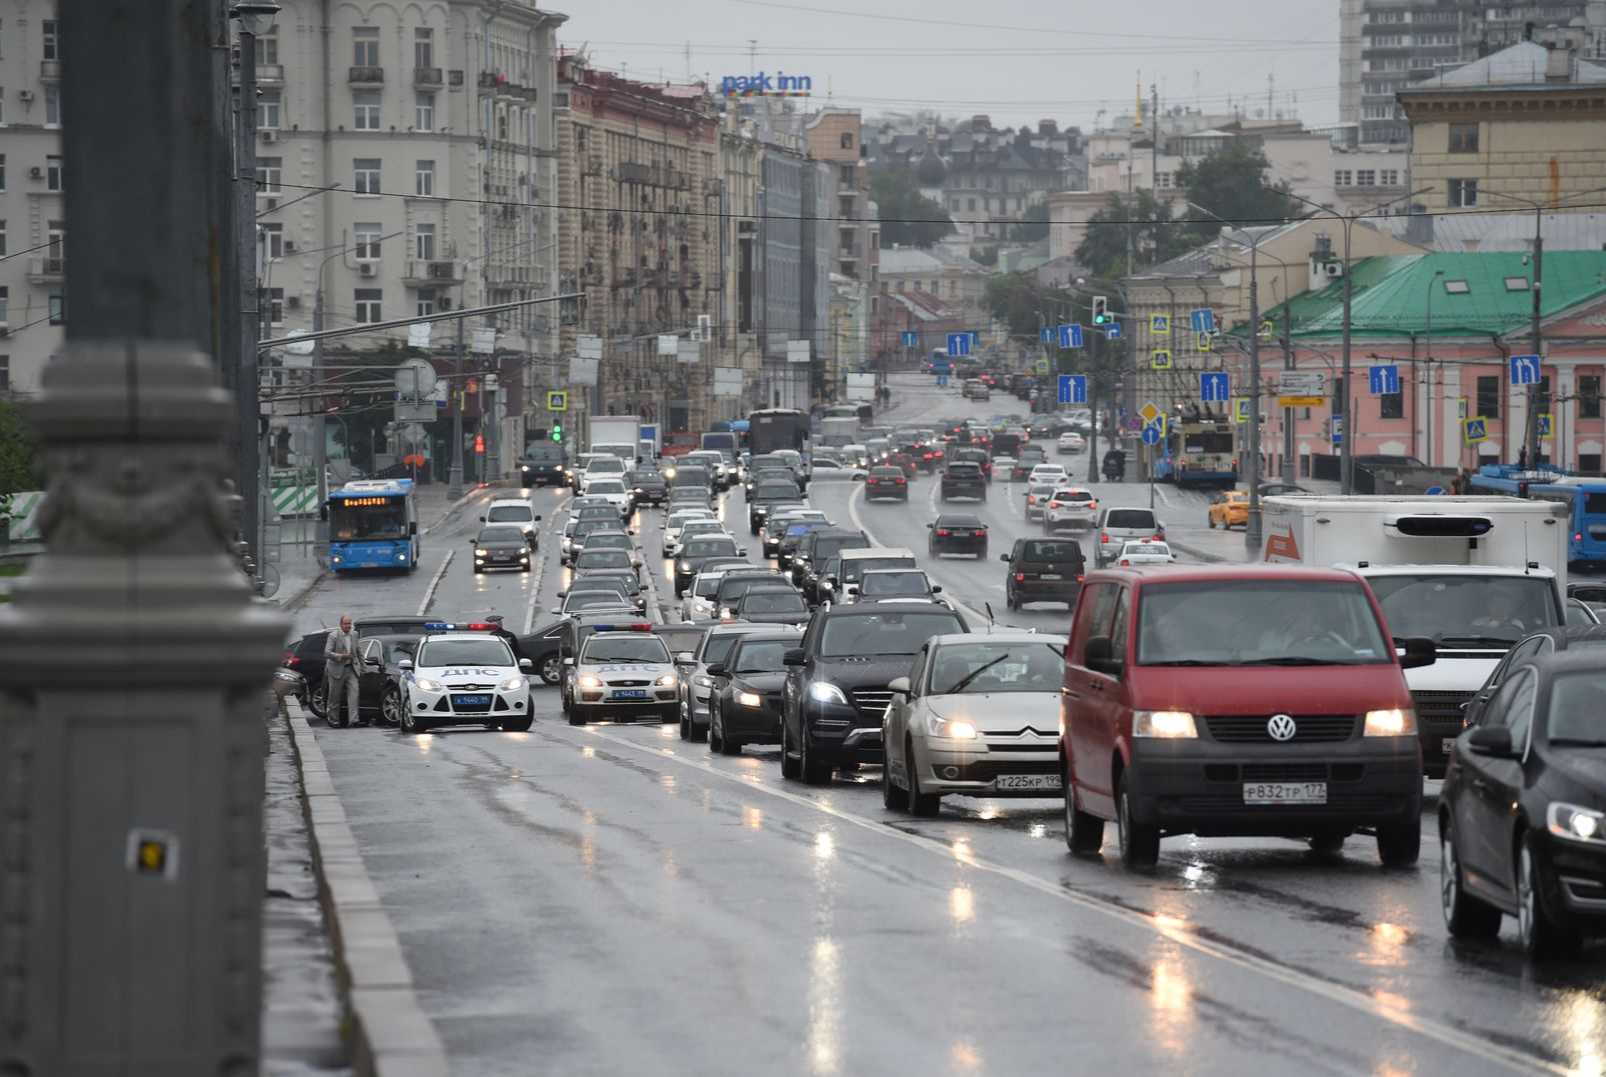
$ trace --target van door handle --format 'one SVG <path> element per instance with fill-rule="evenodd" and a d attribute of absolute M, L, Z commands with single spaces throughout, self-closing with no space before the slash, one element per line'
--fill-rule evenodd
<path fill-rule="evenodd" d="M 1096 692 L 1101 692 L 1105 689 L 1101 682 L 1089 682 L 1089 689 Z"/>

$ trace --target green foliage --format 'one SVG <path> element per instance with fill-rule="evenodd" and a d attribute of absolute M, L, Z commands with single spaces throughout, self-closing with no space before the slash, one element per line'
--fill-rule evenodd
<path fill-rule="evenodd" d="M 1300 216 L 1306 211 L 1302 204 L 1287 196 L 1288 186 L 1285 182 L 1268 189 L 1266 177 L 1268 163 L 1262 152 L 1234 140 L 1224 149 L 1194 161 L 1184 162 L 1176 173 L 1176 184 L 1187 192 L 1188 200 L 1235 225 L 1267 225 Z M 1220 225 L 1213 223 L 1200 229 L 1203 234 L 1214 234 Z M 1189 211 L 1185 216 L 1200 217 L 1196 211 Z"/>
<path fill-rule="evenodd" d="M 999 249 L 995 246 L 989 246 L 976 251 L 972 256 L 973 260 L 984 266 L 996 266 L 999 258 Z"/>
<path fill-rule="evenodd" d="M 1016 224 L 1011 227 L 1008 237 L 1011 241 L 1024 242 L 1036 242 L 1049 236 L 1049 206 L 1045 200 L 1030 205 L 1022 214 Z"/>
<path fill-rule="evenodd" d="M 1056 324 L 1060 317 L 1056 312 L 1068 310 L 1071 299 L 1070 294 L 1061 289 L 1040 287 L 1024 274 L 998 274 L 989 278 L 983 291 L 982 304 L 994 320 L 1004 322 L 1012 336 L 1036 341 L 1042 326 Z"/>
<path fill-rule="evenodd" d="M 923 249 L 931 247 L 955 229 L 952 220 L 940 204 L 922 195 L 915 177 L 907 168 L 889 168 L 872 173 L 871 194 L 877 205 L 880 221 L 880 243 L 883 248 L 902 246 Z"/>
<path fill-rule="evenodd" d="M 1089 218 L 1085 238 L 1075 253 L 1076 260 L 1097 275 L 1120 278 L 1140 267 L 1170 260 L 1202 242 L 1203 234 L 1195 225 L 1177 219 L 1177 214 L 1170 202 L 1157 200 L 1151 190 L 1139 190 L 1130 201 L 1117 194 L 1111 194 L 1106 205 Z M 1127 265 L 1128 228 L 1131 232 L 1132 266 Z"/>
<path fill-rule="evenodd" d="M 383 428 L 394 420 L 394 389 L 388 385 L 383 388 L 353 390 L 342 393 L 340 406 L 332 411 L 328 426 L 333 440 L 345 446 L 347 455 L 355 466 L 371 474 L 374 469 L 373 447 L 384 441 Z M 360 364 L 371 369 L 355 373 L 348 380 L 365 383 L 388 381 L 386 370 L 397 368 L 406 359 L 414 357 L 430 358 L 429 352 L 394 341 L 388 341 L 360 358 Z M 423 424 L 432 431 L 436 424 Z"/>
<path fill-rule="evenodd" d="M 19 406 L 0 400 L 0 498 L 13 493 L 37 490 L 42 486 L 37 442 L 23 421 Z M 0 504 L 0 513 L 5 507 Z"/>

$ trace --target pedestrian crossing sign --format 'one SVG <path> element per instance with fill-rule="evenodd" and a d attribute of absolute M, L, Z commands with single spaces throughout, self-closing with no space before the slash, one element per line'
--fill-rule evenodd
<path fill-rule="evenodd" d="M 1235 398 L 1235 423 L 1242 424 L 1248 423 L 1251 415 L 1251 399 L 1246 397 L 1244 398 Z"/>
<path fill-rule="evenodd" d="M 1538 435 L 1542 438 L 1548 438 L 1552 437 L 1553 424 L 1553 416 L 1549 413 L 1542 413 L 1537 416 L 1538 422 Z"/>
<path fill-rule="evenodd" d="M 1162 336 L 1169 335 L 1169 316 L 1165 315 L 1153 315 L 1151 318 L 1151 334 L 1158 336 Z"/>
<path fill-rule="evenodd" d="M 1168 370 L 1172 369 L 1172 352 L 1167 349 L 1159 349 L 1152 352 L 1152 367 L 1156 370 Z"/>
<path fill-rule="evenodd" d="M 1205 332 L 1201 332 L 1197 334 L 1197 347 L 1199 351 L 1205 352 L 1209 352 L 1213 350 L 1213 338 L 1211 333 Z"/>
<path fill-rule="evenodd" d="M 1038 357 L 1035 361 L 1035 369 L 1036 373 L 1043 374 L 1049 373 L 1050 367 L 1049 360 L 1045 357 Z"/>
<path fill-rule="evenodd" d="M 567 410 L 567 391 L 549 391 L 547 394 L 547 410 L 551 411 L 562 412 Z"/>

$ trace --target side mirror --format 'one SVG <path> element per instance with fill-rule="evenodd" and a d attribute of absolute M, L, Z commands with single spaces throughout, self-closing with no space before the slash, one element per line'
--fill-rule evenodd
<path fill-rule="evenodd" d="M 574 657 L 565 657 L 561 659 L 561 664 L 566 667 L 573 667 L 576 663 Z"/>
<path fill-rule="evenodd" d="M 1411 637 L 1403 641 L 1404 654 L 1400 658 L 1402 669 L 1420 668 L 1436 663 L 1436 644 L 1431 638 L 1419 637 Z"/>
<path fill-rule="evenodd" d="M 1467 743 L 1470 750 L 1476 754 L 1497 758 L 1515 758 L 1515 753 L 1510 728 L 1503 726 L 1478 726 L 1468 736 Z"/>
<path fill-rule="evenodd" d="M 745 557 L 748 551 L 746 547 L 737 547 L 737 555 Z"/>
<path fill-rule="evenodd" d="M 906 676 L 901 676 L 892 679 L 888 684 L 888 689 L 893 693 L 907 696 L 911 690 L 911 686 L 910 679 Z"/>
<path fill-rule="evenodd" d="M 486 522 L 486 518 L 483 514 L 477 518 L 481 522 Z"/>
<path fill-rule="evenodd" d="M 927 526 L 928 530 L 933 529 L 935 527 L 934 523 L 929 523 L 925 526 Z"/>
<path fill-rule="evenodd" d="M 518 661 L 518 667 L 523 671 L 528 671 L 533 669 L 533 661 L 527 658 L 520 658 Z"/>
<path fill-rule="evenodd" d="M 790 667 L 803 667 L 806 663 L 805 652 L 800 648 L 794 648 L 784 651 L 782 660 L 784 665 Z"/>
<path fill-rule="evenodd" d="M 854 595 L 858 594 L 860 589 L 857 585 L 850 585 L 845 588 L 845 593 L 849 595 Z"/>
<path fill-rule="evenodd" d="M 937 593 L 941 593 L 943 590 L 942 586 L 938 585 L 931 585 L 931 593 L 935 594 Z"/>
<path fill-rule="evenodd" d="M 1007 553 L 998 555 L 1000 560 L 1007 563 L 1011 561 L 1011 555 Z"/>
<path fill-rule="evenodd" d="M 541 522 L 543 519 L 543 515 L 537 514 L 533 516 L 533 522 Z"/>
<path fill-rule="evenodd" d="M 1090 670 L 1112 676 L 1120 676 L 1122 663 L 1115 655 L 1113 642 L 1109 636 L 1091 636 L 1087 641 L 1084 651 L 1084 665 Z"/>
<path fill-rule="evenodd" d="M 724 665 L 716 664 L 707 667 L 705 673 L 711 677 L 721 677 L 729 675 L 729 671 Z"/>
<path fill-rule="evenodd" d="M 416 522 L 409 522 L 409 536 L 415 536 L 418 534 L 418 526 Z"/>
<path fill-rule="evenodd" d="M 404 658 L 398 661 L 398 668 L 401 670 L 410 670 L 414 668 L 414 664 L 412 660 L 408 658 Z"/>
<path fill-rule="evenodd" d="M 551 608 L 550 613 L 554 615 L 561 614 L 562 611 L 561 606 Z"/>
<path fill-rule="evenodd" d="M 364 659 L 364 665 L 378 668 L 382 666 L 382 662 L 380 658 L 373 656 L 369 656 Z"/>
<path fill-rule="evenodd" d="M 473 545 L 477 545 L 477 539 L 470 539 L 467 544 Z"/>
<path fill-rule="evenodd" d="M 682 665 L 694 664 L 694 656 L 692 652 L 677 652 L 674 656 L 674 663 Z"/>

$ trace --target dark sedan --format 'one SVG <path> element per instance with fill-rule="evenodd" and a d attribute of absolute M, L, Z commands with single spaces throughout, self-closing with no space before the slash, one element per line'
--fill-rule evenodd
<path fill-rule="evenodd" d="M 734 619 L 755 623 L 785 625 L 802 625 L 808 621 L 810 614 L 808 606 L 802 595 L 793 590 L 753 589 L 742 595 L 733 611 Z"/>
<path fill-rule="evenodd" d="M 518 637 L 519 648 L 523 655 L 531 659 L 535 672 L 546 685 L 558 685 L 561 679 L 560 643 L 565 621 L 558 621 L 538 629 L 532 633 Z"/>
<path fill-rule="evenodd" d="M 798 645 L 797 633 L 776 634 L 763 633 L 740 637 L 723 663 L 710 666 L 707 672 L 712 681 L 708 743 L 710 751 L 737 756 L 745 744 L 778 744 L 780 740 L 782 694 L 787 671 L 783 659 L 787 650 Z"/>
<path fill-rule="evenodd" d="M 940 479 L 939 495 L 941 500 L 946 501 L 952 498 L 964 497 L 986 500 L 988 478 L 978 463 L 963 461 L 955 461 L 947 465 Z"/>
<path fill-rule="evenodd" d="M 602 591 L 616 594 L 639 610 L 645 610 L 646 597 L 634 572 L 629 570 L 604 570 L 588 574 L 571 582 L 567 591 L 558 591 L 557 596 L 561 600 L 569 593 L 580 591 Z"/>
<path fill-rule="evenodd" d="M 986 556 L 988 543 L 988 527 L 976 515 L 942 514 L 928 528 L 930 532 L 927 552 L 932 556 L 954 553 L 970 554 L 982 559 Z"/>
<path fill-rule="evenodd" d="M 639 470 L 627 473 L 626 484 L 631 492 L 633 506 L 637 508 L 647 504 L 660 505 L 667 500 L 669 489 L 668 482 L 659 471 Z"/>
<path fill-rule="evenodd" d="M 866 501 L 881 500 L 899 500 L 905 502 L 909 500 L 909 479 L 901 468 L 892 466 L 877 466 L 871 468 L 865 481 L 865 497 Z"/>
<path fill-rule="evenodd" d="M 632 552 L 618 549 L 594 549 L 582 551 L 575 556 L 572 565 L 573 578 L 578 578 L 592 572 L 626 570 L 637 572 L 640 567 L 640 561 L 634 557 Z"/>
<path fill-rule="evenodd" d="M 1463 706 L 1463 723 L 1465 728 L 1478 724 L 1480 713 L 1503 681 L 1508 671 L 1527 659 L 1570 650 L 1606 646 L 1606 626 L 1597 625 L 1581 626 L 1565 625 L 1540 629 L 1521 639 L 1512 647 L 1490 673 L 1477 693 Z M 1455 743 L 1451 738 L 1445 738 L 1446 752 Z"/>
<path fill-rule="evenodd" d="M 1442 913 L 1452 936 L 1490 939 L 1498 933 L 1503 915 L 1515 916 L 1522 947 L 1532 957 L 1577 955 L 1583 936 L 1606 934 L 1606 663 L 1598 652 L 1589 650 L 1533 658 L 1513 667 L 1483 709 L 1476 724 L 1459 737 L 1439 799 Z"/>
<path fill-rule="evenodd" d="M 693 578 L 708 559 L 719 557 L 746 557 L 746 549 L 737 546 L 735 540 L 727 536 L 710 536 L 706 537 L 696 537 L 683 544 L 674 563 L 674 593 L 677 598 L 681 597 Z"/>
<path fill-rule="evenodd" d="M 530 568 L 530 546 L 523 532 L 519 527 L 489 526 L 481 530 L 476 538 L 469 541 L 475 548 L 473 558 L 473 573 L 479 574 L 490 568 L 508 568 L 528 572 Z"/>

